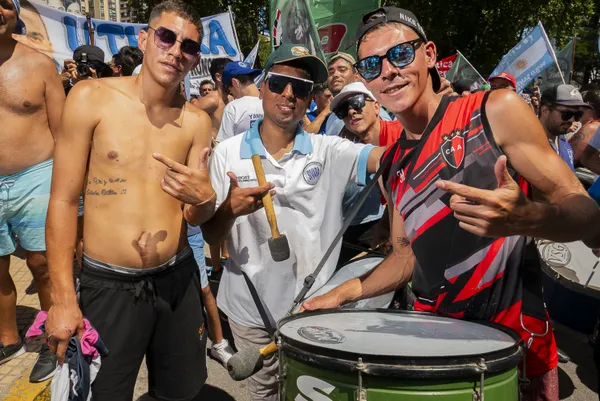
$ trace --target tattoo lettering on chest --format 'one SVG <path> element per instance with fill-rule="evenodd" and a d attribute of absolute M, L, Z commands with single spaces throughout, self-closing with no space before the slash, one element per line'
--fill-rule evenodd
<path fill-rule="evenodd" d="M 122 184 L 127 184 L 127 179 L 119 177 L 111 177 L 105 178 L 97 177 L 93 177 L 87 179 L 86 195 L 93 196 L 112 196 L 127 195 L 127 186 Z"/>

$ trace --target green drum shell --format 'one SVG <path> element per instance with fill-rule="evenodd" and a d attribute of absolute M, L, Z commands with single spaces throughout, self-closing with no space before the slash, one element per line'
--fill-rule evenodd
<path fill-rule="evenodd" d="M 363 390 L 366 394 L 366 401 L 473 401 L 477 399 L 474 393 L 480 389 L 479 379 L 445 380 L 410 380 L 362 375 Z M 325 370 L 291 358 L 284 353 L 283 361 L 285 368 L 285 396 L 281 400 L 294 401 L 356 401 L 358 388 L 358 372 L 354 375 Z M 518 370 L 514 368 L 507 372 L 485 375 L 484 392 L 486 401 L 518 401 Z"/>

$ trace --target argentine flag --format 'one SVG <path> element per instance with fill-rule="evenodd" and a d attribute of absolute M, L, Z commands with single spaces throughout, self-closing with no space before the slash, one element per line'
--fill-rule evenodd
<path fill-rule="evenodd" d="M 541 22 L 538 22 L 538 25 L 522 40 L 505 55 L 490 76 L 496 76 L 504 72 L 511 74 L 515 77 L 517 84 L 516 92 L 520 93 L 524 88 L 547 68 L 555 62 L 556 57 Z"/>

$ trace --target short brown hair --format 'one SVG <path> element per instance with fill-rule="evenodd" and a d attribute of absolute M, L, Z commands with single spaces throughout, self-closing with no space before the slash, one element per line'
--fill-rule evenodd
<path fill-rule="evenodd" d="M 164 0 L 153 8 L 150 14 L 149 23 L 155 19 L 159 18 L 164 13 L 172 13 L 193 23 L 197 28 L 200 34 L 201 40 L 202 40 L 203 32 L 201 16 L 194 7 L 180 0 Z"/>

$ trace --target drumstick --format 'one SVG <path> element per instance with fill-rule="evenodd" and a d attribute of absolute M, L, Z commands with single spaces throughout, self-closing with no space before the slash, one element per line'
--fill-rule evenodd
<path fill-rule="evenodd" d="M 289 244 L 285 235 L 281 235 L 278 228 L 271 195 L 268 191 L 262 198 L 268 221 L 270 226 L 272 237 L 268 241 L 269 249 L 273 259 L 277 262 L 283 261 L 289 259 L 290 253 Z M 254 154 L 252 157 L 252 161 L 259 185 L 267 184 L 262 164 L 260 159 L 260 155 Z"/>
<path fill-rule="evenodd" d="M 589 284 L 595 272 L 596 267 L 597 267 L 600 262 L 600 258 L 595 264 L 592 269 L 592 271 L 584 286 L 584 287 L 588 287 Z"/>
<path fill-rule="evenodd" d="M 273 341 L 271 343 L 261 348 L 254 346 L 243 349 L 232 355 L 227 363 L 227 369 L 232 379 L 237 381 L 244 380 L 256 373 L 261 369 L 265 358 L 278 350 L 277 344 Z"/>

